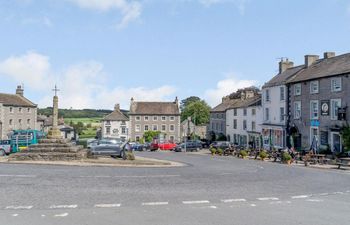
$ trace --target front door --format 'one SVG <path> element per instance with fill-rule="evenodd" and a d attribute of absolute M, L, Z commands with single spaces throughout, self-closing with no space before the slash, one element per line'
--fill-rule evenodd
<path fill-rule="evenodd" d="M 340 153 L 342 150 L 341 141 L 341 137 L 339 133 L 340 132 L 332 132 L 331 135 L 331 148 L 332 152 Z"/>

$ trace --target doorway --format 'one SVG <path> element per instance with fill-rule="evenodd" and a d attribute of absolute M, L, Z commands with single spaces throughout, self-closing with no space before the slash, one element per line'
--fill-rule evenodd
<path fill-rule="evenodd" d="M 341 137 L 339 132 L 331 132 L 331 148 L 332 152 L 338 153 L 342 152 L 342 150 Z"/>

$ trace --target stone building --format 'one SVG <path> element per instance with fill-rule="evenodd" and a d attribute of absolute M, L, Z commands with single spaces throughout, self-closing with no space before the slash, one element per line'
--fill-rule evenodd
<path fill-rule="evenodd" d="M 207 135 L 207 125 L 195 125 L 191 120 L 187 119 L 182 122 L 181 123 L 181 137 L 183 142 L 187 137 L 188 137 L 194 134 L 195 135 L 201 139 L 206 139 Z"/>
<path fill-rule="evenodd" d="M 262 115 L 263 119 L 262 124 L 262 130 L 263 144 L 265 149 L 275 148 L 282 149 L 286 147 L 287 135 L 287 117 L 288 95 L 286 81 L 291 77 L 301 70 L 304 66 L 296 66 L 295 68 L 293 63 L 287 59 L 282 59 L 279 63 L 279 73 L 266 83 L 262 86 L 262 108 L 263 112 Z"/>
<path fill-rule="evenodd" d="M 179 103 L 177 97 L 174 102 L 140 102 L 136 101 L 132 98 L 131 100 L 129 117 L 130 121 L 130 139 L 134 141 L 140 140 L 143 136 L 144 132 L 152 130 L 155 131 L 160 131 L 164 136 L 165 140 L 177 142 L 181 140 L 180 131 L 180 116 Z"/>
<path fill-rule="evenodd" d="M 236 103 L 231 106 L 226 112 L 226 133 L 230 141 L 238 145 L 246 147 L 251 146 L 256 147 L 260 147 L 260 138 L 262 118 L 261 95 L 258 91 L 252 92 L 255 94 L 248 95 L 243 91 L 237 99 Z"/>
<path fill-rule="evenodd" d="M 124 140 L 128 140 L 130 135 L 129 134 L 129 119 L 120 109 L 120 105 L 116 104 L 113 112 L 105 117 L 103 118 L 101 132 L 102 138 L 116 138 Z"/>
<path fill-rule="evenodd" d="M 0 139 L 9 139 L 8 135 L 14 130 L 23 129 L 35 129 L 37 120 L 37 105 L 32 102 L 24 97 L 24 91 L 21 86 L 17 86 L 16 94 L 8 94 L 0 93 Z"/>
<path fill-rule="evenodd" d="M 313 140 L 317 140 L 318 145 L 322 148 L 328 148 L 334 152 L 342 151 L 343 147 L 340 132 L 341 128 L 349 122 L 349 111 L 348 107 L 350 103 L 350 53 L 337 56 L 331 52 L 326 52 L 321 60 L 318 55 L 306 55 L 304 67 L 294 76 L 288 80 L 290 101 L 289 108 L 289 112 L 290 116 L 289 121 L 289 131 L 297 148 L 303 149 L 309 149 Z"/>

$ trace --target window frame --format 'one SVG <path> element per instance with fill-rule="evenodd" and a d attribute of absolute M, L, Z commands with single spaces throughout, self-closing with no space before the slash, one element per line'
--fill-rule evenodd
<path fill-rule="evenodd" d="M 295 120 L 300 119 L 301 119 L 301 109 L 302 111 L 301 101 L 294 101 L 293 105 L 294 107 L 294 113 L 293 117 Z M 297 110 L 299 110 L 299 114 L 297 114 Z M 298 108 L 297 106 L 298 104 Z"/>
<path fill-rule="evenodd" d="M 300 96 L 302 92 L 301 87 L 301 83 L 296 83 L 298 84 L 294 84 L 294 96 Z"/>
<path fill-rule="evenodd" d="M 319 119 L 319 101 L 317 100 L 310 100 L 310 118 L 311 120 L 315 120 Z M 317 106 L 316 108 L 317 112 L 315 110 L 314 106 L 315 102 Z M 316 112 L 316 116 L 315 115 Z"/>
<path fill-rule="evenodd" d="M 340 98 L 338 99 L 331 99 L 330 102 L 330 111 L 331 109 L 330 115 L 330 119 L 333 120 L 338 120 L 338 112 L 337 112 L 340 107 L 341 109 L 341 106 L 342 102 Z M 334 109 L 334 105 L 333 102 L 338 102 L 340 106 L 336 109 Z"/>
<path fill-rule="evenodd" d="M 342 91 L 342 81 L 341 77 L 335 77 L 331 79 L 331 92 L 338 92 Z M 334 87 L 334 83 L 335 81 L 339 81 L 339 90 L 335 89 Z"/>
<path fill-rule="evenodd" d="M 318 94 L 319 92 L 319 81 L 317 80 L 313 81 L 311 81 L 310 84 L 310 94 Z M 313 88 L 314 86 L 312 85 L 316 84 L 317 90 L 314 90 Z"/>

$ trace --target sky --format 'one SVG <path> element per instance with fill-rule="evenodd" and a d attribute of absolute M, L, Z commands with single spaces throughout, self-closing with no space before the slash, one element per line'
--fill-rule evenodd
<path fill-rule="evenodd" d="M 204 99 L 213 107 L 220 102 L 222 97 L 244 87 L 253 85 L 260 87 L 277 73 L 279 58 L 287 57 L 297 65 L 303 64 L 305 54 L 316 54 L 322 56 L 324 51 L 334 51 L 337 55 L 350 52 L 350 0 L 145 0 L 13 0 L 0 2 L 0 93 L 14 93 L 18 84 L 24 85 L 25 96 L 41 107 L 52 106 L 53 87 L 57 84 L 59 90 L 60 108 L 81 108 L 112 109 L 116 103 L 120 103 L 122 108 L 128 109 L 131 97 L 138 101 L 173 101 L 177 95 L 180 100 L 190 96 L 198 96 Z"/>

